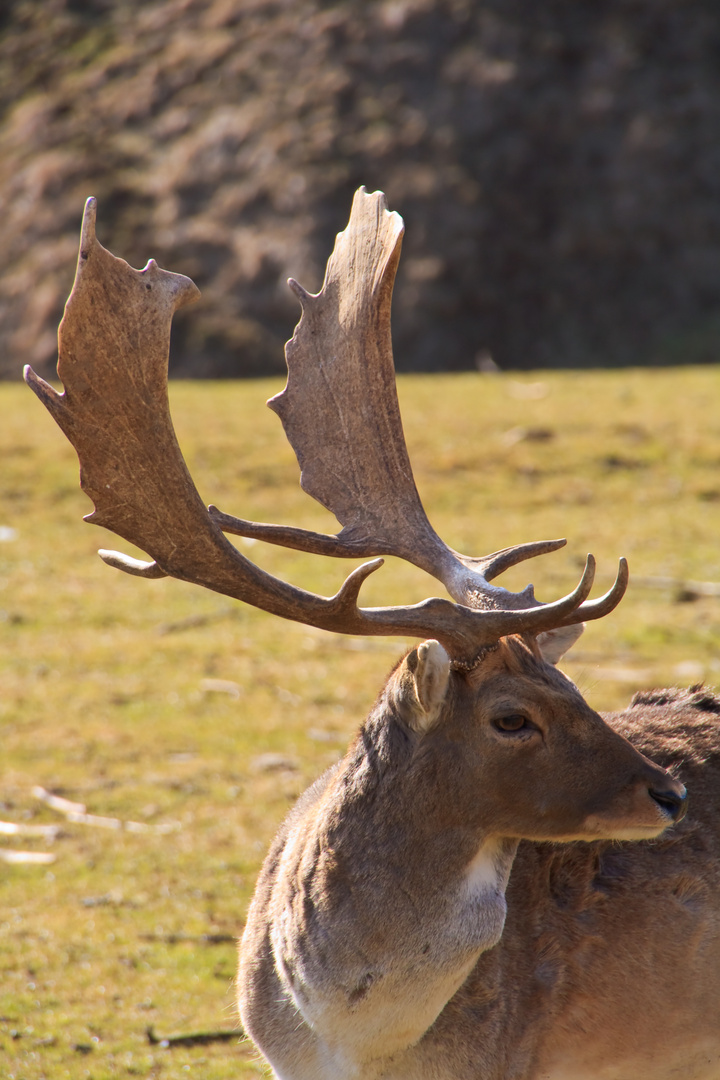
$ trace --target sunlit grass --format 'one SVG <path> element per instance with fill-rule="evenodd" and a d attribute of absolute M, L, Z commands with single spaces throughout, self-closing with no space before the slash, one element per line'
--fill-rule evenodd
<path fill-rule="evenodd" d="M 150 826 L 139 833 L 68 824 L 53 845 L 36 838 L 0 838 L 0 846 L 56 854 L 52 866 L 0 865 L 0 1074 L 24 1080 L 194 1075 L 209 1080 L 261 1073 L 250 1049 L 241 1042 L 169 1049 L 148 1042 L 148 1025 L 161 1035 L 232 1027 L 233 935 L 239 932 L 264 849 L 295 796 L 336 757 L 370 706 L 403 641 L 342 639 L 272 618 L 176 581 L 144 582 L 116 573 L 97 560 L 97 547 L 123 547 L 119 540 L 80 521 L 91 505 L 78 488 L 74 453 L 29 390 L 0 386 L 0 820 L 37 824 L 64 820 L 31 794 L 35 784 L 86 804 L 88 812 Z M 609 586 L 619 554 L 628 556 L 634 583 L 617 613 L 589 627 L 565 666 L 596 708 L 620 708 L 642 686 L 719 680 L 720 596 L 692 596 L 682 582 L 720 582 L 720 374 L 713 368 L 635 372 L 403 378 L 401 401 L 417 482 L 434 526 L 452 546 L 473 555 L 532 538 L 568 537 L 568 548 L 506 575 L 513 589 L 534 580 L 539 597 L 554 598 L 574 586 L 587 550 L 599 559 L 598 589 Z M 179 437 L 203 498 L 236 515 L 332 531 L 334 519 L 299 490 L 296 464 L 276 418 L 262 403 L 281 383 L 173 384 L 172 399 Z M 239 541 L 243 552 L 283 578 L 326 595 L 335 591 L 351 565 Z M 415 601 L 443 589 L 416 569 L 389 560 L 362 591 L 365 604 Z"/>

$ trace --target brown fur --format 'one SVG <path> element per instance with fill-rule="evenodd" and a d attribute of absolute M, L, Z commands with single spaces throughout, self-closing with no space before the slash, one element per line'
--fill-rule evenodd
<path fill-rule="evenodd" d="M 605 725 L 565 677 L 544 662 L 532 642 L 505 638 L 469 672 L 451 671 L 441 713 L 429 721 L 418 678 L 433 686 L 440 653 L 414 651 L 399 664 L 344 760 L 307 792 L 281 829 L 263 869 L 244 935 L 238 984 L 242 1022 L 283 1080 L 569 1080 L 665 1077 L 659 1047 L 672 1067 L 700 1052 L 715 1061 L 715 1072 L 693 1067 L 682 1075 L 698 1080 L 717 1075 L 720 1047 L 718 1006 L 707 1002 L 720 952 L 715 811 L 709 810 L 713 782 L 703 778 L 720 739 L 713 731 L 715 699 L 674 697 L 661 705 L 640 701 Z M 679 790 L 678 784 L 631 747 L 648 750 L 693 784 L 702 802 L 699 815 L 665 833 L 648 790 Z M 535 727 L 514 737 L 497 732 L 492 718 L 521 710 Z M 557 846 L 555 840 L 626 835 L 628 830 L 658 836 L 638 845 L 608 841 Z M 697 760 L 683 753 L 683 738 L 699 734 Z"/>

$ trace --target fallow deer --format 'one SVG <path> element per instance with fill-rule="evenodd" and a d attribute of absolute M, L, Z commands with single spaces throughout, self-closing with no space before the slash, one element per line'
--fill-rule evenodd
<path fill-rule="evenodd" d="M 626 712 L 602 720 L 553 664 L 578 634 L 580 624 L 611 612 L 626 590 L 627 568 L 621 560 L 617 582 L 603 598 L 589 602 L 594 563 L 590 556 L 578 587 L 563 599 L 541 606 L 530 587 L 517 595 L 490 583 L 504 569 L 565 542 L 534 542 L 471 559 L 452 550 L 435 534 L 420 503 L 407 454 L 395 391 L 390 336 L 390 303 L 404 226 L 380 195 L 356 194 L 348 228 L 338 236 L 320 294 L 310 295 L 291 280 L 304 312 L 287 351 L 288 387 L 271 402 L 299 459 L 303 488 L 336 514 L 343 527 L 337 537 L 245 521 L 203 506 L 185 466 L 170 420 L 166 382 L 170 316 L 198 293 L 191 281 L 150 264 L 138 272 L 106 251 L 95 238 L 95 200 L 86 205 L 76 280 L 60 329 L 60 394 L 28 370 L 25 377 L 79 452 L 83 487 L 96 505 L 90 518 L 151 554 L 151 563 L 101 551 L 109 564 L 148 578 L 171 574 L 285 617 L 342 633 L 427 638 L 400 661 L 346 755 L 302 797 L 279 832 L 262 869 L 240 948 L 238 998 L 242 1023 L 281 1080 L 670 1080 L 720 1077 L 720 872 L 718 860 L 720 700 L 702 690 L 639 696 Z M 293 588 L 252 565 L 223 534 L 235 533 L 325 555 L 374 558 L 352 573 L 330 600 Z M 359 608 L 361 584 L 388 553 L 410 561 L 441 580 L 451 597 L 395 608 Z M 685 817 L 685 782 L 692 791 L 693 813 Z"/>

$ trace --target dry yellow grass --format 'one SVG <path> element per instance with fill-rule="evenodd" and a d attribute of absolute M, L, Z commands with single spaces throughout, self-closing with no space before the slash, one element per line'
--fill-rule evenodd
<path fill-rule="evenodd" d="M 52 865 L 0 864 L 0 1074 L 20 1080 L 194 1075 L 209 1080 L 261 1073 L 248 1047 L 235 1042 L 168 1049 L 148 1042 L 148 1024 L 160 1035 L 232 1027 L 234 944 L 266 845 L 291 800 L 339 753 L 367 710 L 403 642 L 343 639 L 280 621 L 174 581 L 144 582 L 111 571 L 93 554 L 99 546 L 122 547 L 116 539 L 80 521 L 91 505 L 78 489 L 75 454 L 24 386 L 0 386 L 0 821 L 64 826 L 54 844 L 39 837 L 0 837 L 0 847 L 55 854 Z M 707 369 L 548 374 L 526 377 L 471 375 L 401 379 L 400 397 L 418 484 L 435 527 L 453 546 L 472 554 L 533 538 L 567 535 L 569 548 L 507 576 L 514 589 L 533 579 L 540 597 L 551 598 L 572 588 L 587 550 L 598 556 L 600 588 L 610 582 L 618 554 L 627 554 L 635 581 L 618 612 L 587 630 L 566 667 L 597 708 L 615 708 L 648 684 L 719 681 L 720 596 L 692 596 L 675 582 L 720 582 L 720 373 Z M 292 453 L 264 400 L 280 382 L 175 384 L 172 397 L 179 436 L 203 498 L 241 516 L 332 530 L 332 518 L 300 491 Z M 327 595 L 335 590 L 350 566 L 256 545 L 242 550 L 282 577 Z M 390 561 L 363 589 L 365 603 L 412 602 L 442 589 L 420 572 Z M 31 793 L 35 784 L 86 805 L 88 813 L 140 823 L 141 832 L 68 822 Z"/>

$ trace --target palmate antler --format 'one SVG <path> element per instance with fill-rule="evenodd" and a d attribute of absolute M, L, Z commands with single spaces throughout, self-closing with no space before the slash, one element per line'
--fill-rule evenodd
<path fill-rule="evenodd" d="M 236 519 L 202 503 L 185 464 L 172 427 L 167 396 L 167 365 L 171 316 L 177 308 L 196 299 L 198 291 L 188 278 L 159 269 L 153 261 L 136 271 L 104 249 L 95 237 L 96 200 L 86 202 L 76 279 L 60 326 L 58 374 L 66 389 L 61 395 L 26 367 L 25 377 L 72 443 L 80 458 L 82 486 L 96 506 L 87 520 L 104 526 L 147 552 L 154 562 L 141 562 L 113 552 L 100 552 L 107 563 L 145 577 L 174 576 L 246 602 L 283 617 L 340 633 L 436 637 L 455 659 L 470 661 L 480 649 L 511 633 L 540 634 L 604 615 L 618 603 L 628 582 L 624 559 L 613 589 L 597 601 L 585 603 L 593 582 L 594 561 L 590 555 L 578 587 L 562 600 L 539 606 L 530 589 L 517 594 L 487 584 L 492 577 L 523 559 L 561 547 L 564 540 L 519 545 L 476 560 L 453 552 L 434 532 L 420 503 L 406 449 L 395 389 L 390 334 L 390 303 L 403 229 L 399 215 L 388 213 L 383 194 L 356 193 L 348 228 L 338 236 L 321 292 L 313 297 L 291 281 L 304 313 L 287 349 L 288 387 L 268 404 L 279 414 L 301 466 L 303 488 L 336 514 L 344 528 L 337 537 Z M 233 532 L 316 553 L 351 557 L 393 554 L 418 565 L 443 582 L 457 604 L 436 597 L 408 607 L 358 608 L 357 595 L 364 579 L 383 562 L 377 558 L 353 571 L 335 597 L 325 598 L 295 588 L 256 567 L 225 539 L 223 532 Z"/>

